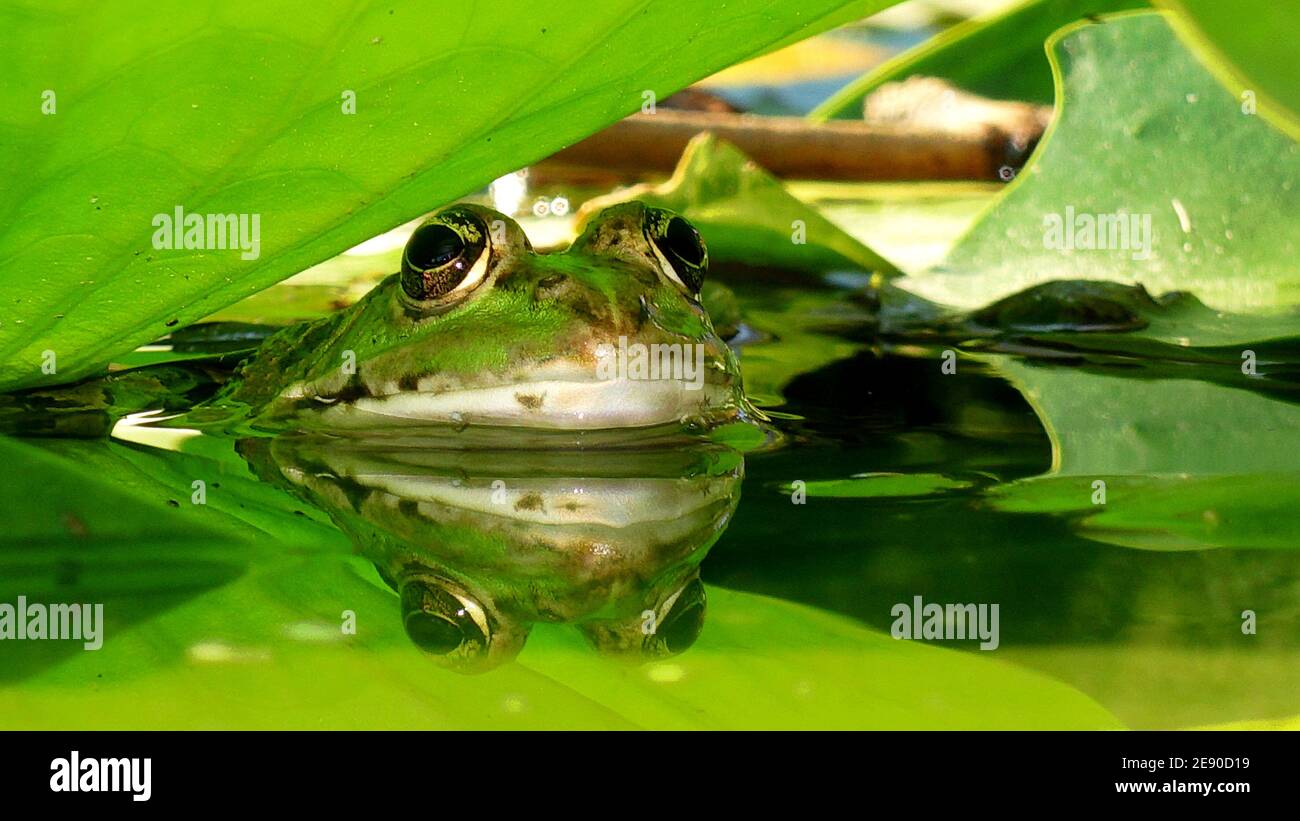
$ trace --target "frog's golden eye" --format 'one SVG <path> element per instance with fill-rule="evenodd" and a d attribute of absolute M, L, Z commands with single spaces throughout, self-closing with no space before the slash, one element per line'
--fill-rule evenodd
<path fill-rule="evenodd" d="M 437 214 L 414 231 L 406 244 L 402 259 L 400 282 L 405 295 L 416 302 L 441 301 L 472 290 L 486 278 L 489 256 L 489 240 L 487 227 L 479 216 L 467 209 L 453 208 Z"/>
<path fill-rule="evenodd" d="M 700 235 L 693 225 L 682 217 L 662 209 L 647 207 L 644 224 L 647 239 L 665 273 L 690 294 L 698 294 L 702 286 L 708 265 L 707 249 Z"/>

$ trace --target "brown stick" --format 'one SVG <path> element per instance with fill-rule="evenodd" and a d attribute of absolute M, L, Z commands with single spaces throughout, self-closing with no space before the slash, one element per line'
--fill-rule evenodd
<path fill-rule="evenodd" d="M 538 170 L 550 177 L 589 167 L 609 172 L 672 171 L 691 137 L 708 130 L 737 146 L 767 170 L 784 178 L 869 181 L 882 180 L 993 180 L 1007 177 L 1005 136 L 999 129 L 978 124 L 958 131 L 840 121 L 815 124 L 799 118 L 659 109 L 653 114 L 635 114 L 559 152 L 539 165 Z"/>

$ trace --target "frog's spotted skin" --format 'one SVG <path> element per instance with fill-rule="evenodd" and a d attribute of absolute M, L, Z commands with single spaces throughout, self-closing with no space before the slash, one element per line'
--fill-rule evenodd
<path fill-rule="evenodd" d="M 697 296 L 708 258 L 692 227 L 679 217 L 633 202 L 607 209 L 590 221 L 582 235 L 564 253 L 537 255 L 515 221 L 483 206 L 459 205 L 440 212 L 418 229 L 408 244 L 401 273 L 389 277 L 347 312 L 277 333 L 245 367 L 221 399 L 251 405 L 258 422 L 272 427 L 371 428 L 423 423 L 587 430 L 645 427 L 691 419 L 714 421 L 735 415 L 743 405 L 738 366 L 730 349 L 716 334 Z M 645 379 L 634 367 L 617 368 L 621 351 L 639 352 L 668 352 L 684 355 L 689 367 L 672 378 Z"/>

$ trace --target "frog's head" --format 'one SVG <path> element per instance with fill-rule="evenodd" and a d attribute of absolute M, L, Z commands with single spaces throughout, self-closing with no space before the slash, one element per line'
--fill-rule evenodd
<path fill-rule="evenodd" d="M 698 232 L 683 217 L 633 201 L 598 213 L 566 251 L 552 254 L 536 254 L 519 225 L 501 213 L 477 205 L 459 204 L 438 212 L 413 231 L 403 253 L 401 268 L 347 312 L 272 339 L 244 372 L 240 396 L 269 417 L 317 418 L 322 427 L 371 428 L 413 422 L 577 430 L 637 428 L 684 421 L 710 422 L 733 417 L 743 406 L 738 365 L 698 300 L 709 258 Z"/>

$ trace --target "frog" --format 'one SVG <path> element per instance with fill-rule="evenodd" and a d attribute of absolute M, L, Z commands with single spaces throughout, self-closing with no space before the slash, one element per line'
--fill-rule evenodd
<path fill-rule="evenodd" d="M 517 221 L 499 211 L 473 203 L 455 203 L 433 213 L 414 229 L 404 247 L 399 267 L 353 304 L 327 316 L 258 334 L 249 328 L 202 325 L 175 331 L 163 346 L 192 360 L 136 367 L 72 385 L 56 385 L 0 397 L 0 429 L 14 434 L 104 436 L 126 417 L 139 424 L 228 432 L 309 430 L 362 431 L 435 426 L 515 431 L 612 432 L 673 428 L 699 431 L 733 420 L 762 424 L 763 416 L 745 397 L 737 355 L 727 340 L 736 333 L 735 301 L 716 298 L 726 287 L 706 282 L 709 253 L 696 227 L 680 215 L 635 201 L 611 206 L 588 220 L 568 248 L 538 253 Z"/>
<path fill-rule="evenodd" d="M 744 473 L 744 456 L 720 443 L 701 441 L 682 447 L 637 446 L 609 458 L 593 458 L 589 451 L 566 449 L 472 449 L 443 447 L 455 434 L 407 436 L 287 433 L 239 440 L 237 448 L 256 476 L 323 512 L 352 541 L 356 553 L 374 570 L 362 576 L 390 595 L 393 612 L 414 648 L 439 667 L 461 674 L 485 673 L 517 658 L 536 624 L 576 630 L 596 653 L 619 663 L 642 664 L 687 652 L 703 630 L 708 599 L 699 566 L 734 516 Z"/>
<path fill-rule="evenodd" d="M 638 429 L 681 424 L 706 426 L 753 412 L 745 401 L 737 357 L 715 328 L 700 299 L 709 264 L 707 248 L 695 226 L 679 215 L 635 201 L 610 207 L 593 217 L 567 249 L 554 253 L 537 253 L 517 222 L 497 210 L 471 203 L 456 204 L 434 213 L 414 230 L 404 248 L 399 271 L 386 278 L 350 308 L 319 320 L 290 327 L 270 337 L 210 404 L 216 407 L 244 407 L 255 425 L 265 428 L 370 430 L 417 425 L 570 430 Z"/>

